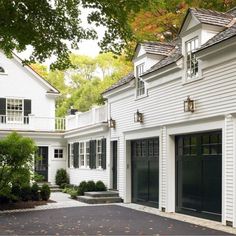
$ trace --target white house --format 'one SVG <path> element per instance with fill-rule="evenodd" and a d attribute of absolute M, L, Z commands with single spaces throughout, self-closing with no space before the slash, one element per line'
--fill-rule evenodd
<path fill-rule="evenodd" d="M 118 175 L 118 191 L 124 201 L 153 206 L 167 212 L 178 212 L 219 220 L 224 224 L 236 226 L 236 146 L 235 142 L 236 134 L 236 34 L 236 10 L 225 13 L 193 8 L 188 11 L 181 28 L 178 39 L 172 43 L 146 42 L 139 44 L 136 48 L 134 59 L 134 72 L 125 77 L 104 92 L 103 96 L 107 99 L 108 108 L 108 118 L 114 120 L 116 127 L 110 129 L 110 140 L 117 143 Z"/>
<path fill-rule="evenodd" d="M 65 167 L 66 157 L 66 142 L 63 138 L 63 132 L 65 128 L 65 120 L 61 118 L 55 118 L 55 100 L 59 95 L 59 91 L 47 82 L 28 66 L 23 66 L 21 60 L 15 55 L 10 59 L 6 57 L 3 53 L 0 53 L 0 137 L 5 136 L 11 132 L 16 131 L 23 135 L 33 138 L 39 148 L 39 154 L 43 157 L 35 166 L 35 170 L 40 174 L 44 175 L 45 179 L 50 182 L 54 182 L 56 170 L 59 168 Z"/>
<path fill-rule="evenodd" d="M 17 58 L 7 59 L 1 53 L 0 95 L 0 135 L 2 136 L 14 129 L 23 134 L 34 138 L 42 153 L 48 153 L 48 181 L 54 182 L 55 173 L 58 168 L 62 167 L 67 169 L 72 184 L 78 184 L 84 180 L 103 180 L 108 188 L 117 190 L 125 203 L 133 202 L 154 207 L 167 212 L 177 212 L 220 221 L 224 224 L 236 227 L 236 104 L 236 9 L 223 13 L 207 10 L 190 8 L 187 13 L 180 30 L 178 39 L 171 43 L 145 42 L 137 45 L 133 61 L 135 70 L 102 93 L 107 102 L 104 106 L 95 108 L 85 113 L 76 112 L 58 121 L 55 117 L 54 106 L 58 91 L 27 67 L 23 67 Z M 47 162 L 41 165 L 47 166 Z"/>

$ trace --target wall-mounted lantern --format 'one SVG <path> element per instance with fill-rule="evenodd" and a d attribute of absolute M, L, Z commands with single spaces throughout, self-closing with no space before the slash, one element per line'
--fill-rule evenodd
<path fill-rule="evenodd" d="M 195 110 L 195 104 L 194 100 L 191 99 L 189 95 L 186 100 L 184 102 L 184 112 L 194 112 Z"/>
<path fill-rule="evenodd" d="M 108 127 L 111 128 L 115 128 L 116 126 L 116 124 L 115 119 L 114 121 L 111 117 L 108 121 Z"/>
<path fill-rule="evenodd" d="M 140 113 L 138 109 L 136 113 L 134 113 L 134 122 L 144 123 L 143 122 L 143 113 Z"/>

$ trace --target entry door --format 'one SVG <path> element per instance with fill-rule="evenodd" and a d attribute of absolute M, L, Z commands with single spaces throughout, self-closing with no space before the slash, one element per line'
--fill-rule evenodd
<path fill-rule="evenodd" d="M 153 206 L 158 208 L 159 196 L 159 138 L 153 138 L 151 139 L 147 139 L 137 140 L 131 141 L 131 147 L 132 181 L 132 201 L 140 204 Z"/>
<path fill-rule="evenodd" d="M 35 172 L 43 176 L 44 177 L 44 181 L 48 181 L 48 147 L 44 146 L 39 146 L 38 149 L 38 157 L 35 161 Z"/>
<path fill-rule="evenodd" d="M 201 217 L 219 220 L 221 219 L 221 210 L 222 188 L 222 136 L 221 132 L 212 132 L 208 133 L 196 134 L 177 136 L 176 140 L 176 211 L 184 213 L 196 215 Z"/>
<path fill-rule="evenodd" d="M 117 190 L 117 141 L 113 141 L 112 144 L 112 151 L 113 163 L 112 161 L 113 165 L 112 169 L 113 177 L 113 189 L 116 190 Z"/>

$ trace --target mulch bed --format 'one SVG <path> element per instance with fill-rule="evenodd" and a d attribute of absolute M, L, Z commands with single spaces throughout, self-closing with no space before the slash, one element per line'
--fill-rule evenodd
<path fill-rule="evenodd" d="M 35 206 L 46 205 L 48 204 L 46 203 L 55 203 L 55 201 L 49 200 L 47 201 L 22 201 L 11 203 L 1 203 L 0 206 L 0 211 L 8 210 L 23 209 L 35 208 Z"/>

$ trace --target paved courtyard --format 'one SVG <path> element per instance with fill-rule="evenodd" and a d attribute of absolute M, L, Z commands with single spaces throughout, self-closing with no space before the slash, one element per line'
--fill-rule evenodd
<path fill-rule="evenodd" d="M 227 233 L 176 220 L 131 209 L 117 205 L 103 205 L 99 206 L 84 206 L 42 210 L 26 211 L 12 212 L 0 214 L 0 234 L 3 235 L 81 235 L 85 234 L 90 235 L 226 235 Z"/>

